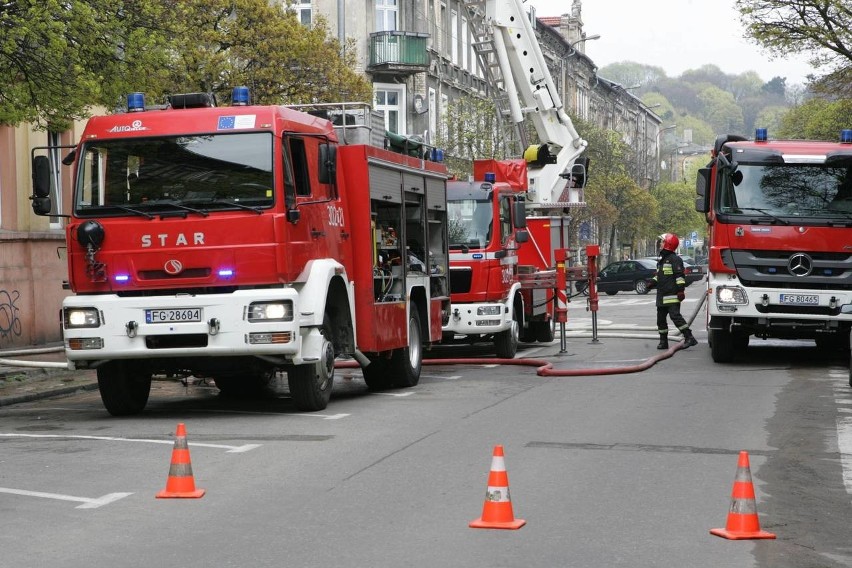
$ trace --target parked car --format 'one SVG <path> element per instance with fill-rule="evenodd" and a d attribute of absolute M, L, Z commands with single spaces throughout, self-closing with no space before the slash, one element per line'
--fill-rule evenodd
<path fill-rule="evenodd" d="M 703 279 L 706 274 L 706 267 L 705 270 L 686 259 L 691 259 L 691 257 L 681 257 L 684 262 L 684 273 L 687 287 L 688 286 L 695 282 Z M 650 260 L 652 260 L 655 264 L 658 260 L 658 257 L 645 257 Z"/>
<path fill-rule="evenodd" d="M 701 274 L 707 274 L 708 269 L 706 257 L 696 258 L 685 256 L 681 258 L 685 264 L 688 264 L 695 268 Z"/>
<path fill-rule="evenodd" d="M 599 292 L 614 295 L 621 291 L 634 291 L 638 294 L 644 294 L 648 292 L 647 283 L 654 275 L 656 271 L 656 260 L 652 258 L 641 258 L 641 259 L 618 261 L 611 263 L 598 273 L 597 287 Z M 575 286 L 578 292 L 587 294 L 588 281 L 578 281 Z"/>

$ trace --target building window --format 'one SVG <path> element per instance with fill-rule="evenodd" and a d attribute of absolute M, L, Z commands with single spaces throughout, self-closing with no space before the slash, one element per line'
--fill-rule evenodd
<path fill-rule="evenodd" d="M 430 87 L 428 90 L 429 118 L 429 143 L 433 143 L 436 139 L 438 124 L 437 94 L 435 89 Z"/>
<path fill-rule="evenodd" d="M 398 14 L 397 0 L 376 0 L 376 31 L 397 31 Z"/>
<path fill-rule="evenodd" d="M 384 115 L 385 123 L 385 129 L 391 132 L 402 134 L 406 134 L 406 119 L 404 103 L 406 96 L 405 85 L 374 83 L 375 95 L 375 100 L 374 109 L 380 112 Z"/>
<path fill-rule="evenodd" d="M 468 27 L 468 19 L 462 16 L 461 25 L 462 49 L 462 68 L 468 71 L 472 70 L 469 63 L 470 47 L 470 33 Z"/>
<path fill-rule="evenodd" d="M 285 0 L 285 5 L 296 14 L 296 16 L 300 23 L 306 26 L 310 26 L 312 23 L 312 13 L 311 0 Z"/>
<path fill-rule="evenodd" d="M 458 14 L 456 10 L 451 10 L 449 41 L 451 42 L 451 60 L 453 64 L 458 65 L 459 61 L 458 44 Z"/>

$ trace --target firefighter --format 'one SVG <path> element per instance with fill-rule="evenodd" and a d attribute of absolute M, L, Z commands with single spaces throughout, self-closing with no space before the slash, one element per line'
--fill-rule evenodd
<path fill-rule="evenodd" d="M 679 243 L 678 237 L 670 232 L 660 236 L 660 252 L 655 275 L 648 283 L 648 289 L 657 288 L 656 304 L 658 332 L 661 340 L 656 349 L 668 349 L 668 332 L 667 317 L 671 318 L 673 324 L 682 332 L 684 339 L 684 349 L 698 344 L 680 310 L 681 303 L 685 297 L 686 280 L 684 274 L 684 264 L 681 258 L 676 253 Z"/>

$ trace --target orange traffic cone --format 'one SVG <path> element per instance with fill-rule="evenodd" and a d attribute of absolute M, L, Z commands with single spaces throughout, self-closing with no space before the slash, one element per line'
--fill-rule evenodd
<path fill-rule="evenodd" d="M 505 468 L 503 445 L 497 445 L 494 449 L 492 462 L 483 510 L 482 517 L 469 523 L 469 527 L 476 528 L 510 529 L 515 530 L 520 528 L 527 522 L 522 519 L 515 519 L 510 498 L 507 472 Z"/>
<path fill-rule="evenodd" d="M 205 489 L 196 489 L 194 480 L 184 424 L 179 422 L 177 428 L 169 473 L 165 489 L 156 494 L 156 498 L 201 498 L 205 493 Z"/>
<path fill-rule="evenodd" d="M 748 455 L 747 451 L 740 451 L 738 465 L 732 492 L 732 499 L 727 520 L 726 528 L 711 529 L 710 534 L 733 540 L 750 539 L 775 539 L 776 535 L 760 529 L 758 516 L 755 501 L 755 494 L 751 476 Z"/>

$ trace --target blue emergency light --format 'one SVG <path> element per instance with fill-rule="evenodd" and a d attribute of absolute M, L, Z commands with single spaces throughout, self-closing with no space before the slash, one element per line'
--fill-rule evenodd
<path fill-rule="evenodd" d="M 493 184 L 496 180 L 496 174 L 493 172 L 486 172 L 484 175 L 484 181 L 488 183 L 492 183 Z"/>
<path fill-rule="evenodd" d="M 232 106 L 245 106 L 249 104 L 250 100 L 249 88 L 246 86 L 238 86 L 233 88 L 232 93 Z"/>
<path fill-rule="evenodd" d="M 846 144 L 852 143 L 852 129 L 842 129 L 840 136 L 840 142 Z"/>
<path fill-rule="evenodd" d="M 438 162 L 443 162 L 444 158 L 444 150 L 437 148 L 431 148 L 431 161 Z"/>
<path fill-rule="evenodd" d="M 767 128 L 757 128 L 755 135 L 755 142 L 766 142 L 768 139 L 768 132 Z"/>
<path fill-rule="evenodd" d="M 145 102 L 144 93 L 138 92 L 130 93 L 127 97 L 127 112 L 139 112 L 145 110 Z"/>

